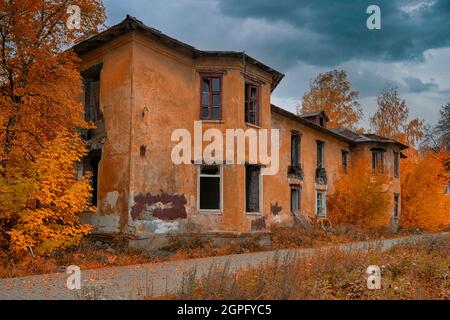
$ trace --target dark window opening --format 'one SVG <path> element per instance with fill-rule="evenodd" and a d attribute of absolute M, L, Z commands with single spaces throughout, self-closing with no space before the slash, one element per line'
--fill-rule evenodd
<path fill-rule="evenodd" d="M 220 167 L 213 165 L 208 165 L 206 166 L 201 166 L 200 171 L 199 184 L 200 182 L 199 193 L 199 210 L 221 210 L 221 180 Z"/>
<path fill-rule="evenodd" d="M 378 151 L 372 151 L 372 168 L 373 172 L 383 173 L 384 171 L 384 166 L 383 153 L 385 152 L 381 151 L 377 150 Z"/>
<path fill-rule="evenodd" d="M 99 166 L 101 158 L 101 150 L 92 150 L 82 162 L 82 168 L 78 174 L 78 178 L 82 179 L 81 178 L 85 171 L 91 173 L 90 181 L 89 181 L 92 189 L 90 198 L 89 203 L 94 206 L 97 206 L 98 202 L 98 194 L 99 172 Z"/>
<path fill-rule="evenodd" d="M 260 186 L 259 182 L 260 176 L 260 167 L 255 165 L 246 165 L 245 168 L 246 179 L 245 183 L 246 189 L 246 212 L 260 212 Z"/>
<path fill-rule="evenodd" d="M 325 126 L 325 122 L 323 117 L 319 117 L 319 123 L 321 127 L 324 127 Z"/>
<path fill-rule="evenodd" d="M 399 166 L 399 153 L 397 152 L 395 152 L 393 153 L 394 157 L 394 175 L 395 177 L 399 177 L 400 173 Z"/>
<path fill-rule="evenodd" d="M 342 150 L 342 164 L 344 172 L 347 172 L 349 163 L 349 152 L 344 150 Z"/>
<path fill-rule="evenodd" d="M 394 194 L 394 209 L 393 214 L 394 218 L 398 218 L 399 212 L 399 194 Z"/>
<path fill-rule="evenodd" d="M 250 123 L 255 125 L 259 125 L 259 92 L 258 87 L 252 84 L 245 83 L 245 122 Z"/>
<path fill-rule="evenodd" d="M 317 168 L 324 168 L 324 147 L 325 143 L 322 141 L 317 141 Z"/>
<path fill-rule="evenodd" d="M 220 120 L 222 115 L 221 106 L 222 101 L 221 100 L 222 88 L 221 77 L 217 76 L 203 76 L 201 80 L 201 113 L 200 118 L 204 120 Z"/>
<path fill-rule="evenodd" d="M 291 165 L 294 166 L 299 166 L 300 164 L 300 135 L 296 134 L 291 134 Z"/>
<path fill-rule="evenodd" d="M 301 206 L 301 189 L 298 187 L 293 187 L 295 188 L 291 188 L 291 211 L 292 213 L 296 213 L 300 212 Z"/>

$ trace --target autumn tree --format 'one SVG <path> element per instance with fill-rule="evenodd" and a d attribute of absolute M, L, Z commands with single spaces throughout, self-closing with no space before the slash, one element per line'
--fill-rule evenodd
<path fill-rule="evenodd" d="M 74 229 L 70 232 L 64 227 L 75 223 L 75 210 L 63 210 L 56 202 L 56 196 L 62 194 L 58 187 L 63 186 L 68 190 L 85 186 L 68 177 L 75 174 L 74 166 L 68 167 L 67 162 L 79 160 L 84 151 L 78 129 L 87 126 L 82 117 L 83 109 L 79 99 L 81 87 L 80 75 L 77 69 L 78 59 L 71 50 L 66 50 L 77 40 L 97 32 L 99 26 L 104 20 L 104 8 L 100 0 L 25 0 L 17 1 L 0 0 L 0 160 L 0 188 L 5 191 L 1 198 L 0 230 L 4 239 L 16 249 L 23 247 L 19 243 L 26 243 L 28 250 L 34 247 L 55 249 L 62 241 L 56 241 L 57 234 L 76 237 Z M 79 210 L 87 206 L 87 195 L 79 189 L 79 197 L 69 196 L 64 198 L 67 206 Z M 65 173 L 61 174 L 56 171 L 45 171 L 45 166 L 52 157 L 49 150 L 59 150 L 55 154 L 61 166 L 64 161 L 65 166 L 58 168 Z M 80 13 L 80 28 L 72 28 L 68 22 L 72 21 L 71 5 L 76 5 Z M 40 246 L 37 238 L 38 234 L 50 241 L 55 240 L 55 244 Z M 46 197 L 37 195 L 36 190 L 49 192 Z M 55 233 L 44 232 L 45 228 L 50 225 Z M 44 188 L 45 181 L 51 183 L 53 187 Z M 73 153 L 72 146 L 77 146 L 77 157 Z M 26 222 L 34 220 L 40 223 L 31 225 Z M 53 199 L 48 203 L 44 199 Z"/>
<path fill-rule="evenodd" d="M 438 153 L 430 151 L 423 155 L 415 152 L 409 152 L 409 158 L 401 162 L 401 183 L 402 187 L 401 202 L 400 226 L 406 228 L 419 228 L 431 231 L 447 228 L 450 224 L 450 196 L 444 193 L 445 187 L 450 180 L 446 169 L 444 165 L 445 159 L 449 159 L 449 153 Z"/>
<path fill-rule="evenodd" d="M 409 110 L 404 99 L 402 99 L 396 87 L 388 84 L 377 98 L 378 110 L 370 120 L 371 127 L 375 132 L 376 134 L 397 140 L 408 145 L 415 145 L 423 136 L 423 121 L 417 118 L 416 118 L 408 122 L 409 114 Z"/>
<path fill-rule="evenodd" d="M 389 210 L 391 206 L 391 197 L 385 188 L 389 181 L 387 176 L 382 174 L 374 173 L 366 169 L 370 159 L 361 158 L 357 161 L 349 168 L 345 171 L 341 169 L 340 173 L 335 182 L 335 192 L 329 198 L 327 202 L 329 209 L 329 218 L 333 225 L 346 224 L 354 225 L 366 229 L 375 229 L 389 224 Z"/>
<path fill-rule="evenodd" d="M 353 90 L 347 76 L 346 70 L 332 70 L 318 75 L 311 84 L 309 91 L 304 94 L 301 107 L 298 108 L 298 114 L 321 110 L 325 111 L 330 119 L 328 123 L 329 127 L 345 127 L 352 130 L 356 130 L 357 124 L 363 117 L 362 109 L 358 101 L 358 92 Z"/>

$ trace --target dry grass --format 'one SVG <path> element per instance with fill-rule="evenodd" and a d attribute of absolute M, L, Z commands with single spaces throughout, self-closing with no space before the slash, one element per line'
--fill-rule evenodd
<path fill-rule="evenodd" d="M 269 264 L 256 268 L 239 270 L 235 272 L 230 271 L 229 264 L 222 267 L 211 266 L 209 273 L 201 278 L 195 278 L 195 271 L 185 274 L 178 293 L 165 295 L 162 299 L 235 299 L 239 300 L 252 299 L 446 299 L 450 299 L 450 235 L 438 240 L 424 240 L 417 243 L 401 245 L 385 252 L 378 250 L 342 252 L 336 249 L 324 251 L 302 259 L 291 256 L 276 259 Z M 367 290 L 365 269 L 372 264 L 380 266 L 382 270 L 382 290 Z"/>
<path fill-rule="evenodd" d="M 117 266 L 147 263 L 151 261 L 145 253 L 131 250 L 118 250 L 115 252 L 109 252 L 106 250 L 98 248 L 88 239 L 84 239 L 78 247 L 51 256 L 43 257 L 36 256 L 34 257 L 28 256 L 18 259 L 0 251 L 0 278 L 6 278 L 15 277 L 38 274 L 42 274 L 60 272 L 65 272 L 65 267 L 72 265 L 76 265 L 83 269 L 94 269 L 109 266 Z"/>
<path fill-rule="evenodd" d="M 65 266 L 76 265 L 83 269 L 93 269 L 111 266 L 118 266 L 139 264 L 207 257 L 262 251 L 268 249 L 260 247 L 256 238 L 239 243 L 229 243 L 218 246 L 213 246 L 210 240 L 198 237 L 188 239 L 174 235 L 164 248 L 165 254 L 158 256 L 151 255 L 147 252 L 116 248 L 116 252 L 110 252 L 96 247 L 88 238 L 84 239 L 78 247 L 46 257 L 34 257 L 28 256 L 20 259 L 11 256 L 0 250 L 0 278 L 5 278 L 59 272 L 65 272 Z M 320 228 L 312 228 L 307 230 L 301 227 L 282 227 L 273 229 L 272 238 L 272 249 L 316 247 L 333 244 L 384 238 L 393 238 L 414 232 L 404 231 L 400 233 L 392 233 L 387 230 L 373 231 L 367 231 L 348 226 L 342 226 L 325 232 Z"/>

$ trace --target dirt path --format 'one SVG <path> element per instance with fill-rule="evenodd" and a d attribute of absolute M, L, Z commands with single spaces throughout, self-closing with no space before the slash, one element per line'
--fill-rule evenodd
<path fill-rule="evenodd" d="M 410 236 L 393 239 L 345 244 L 337 246 L 306 249 L 290 249 L 215 257 L 156 263 L 116 267 L 110 267 L 92 270 L 81 270 L 82 284 L 91 287 L 104 287 L 95 291 L 110 299 L 137 299 L 150 294 L 156 295 L 169 291 L 177 290 L 181 281 L 183 273 L 196 268 L 198 276 L 206 273 L 209 269 L 212 262 L 219 266 L 229 262 L 232 270 L 243 267 L 259 265 L 271 260 L 277 252 L 280 256 L 291 254 L 299 256 L 309 255 L 320 249 L 338 247 L 344 250 L 365 250 L 370 246 L 380 245 L 385 250 L 400 243 L 413 242 L 428 237 L 439 237 L 445 235 L 445 233 L 430 235 Z M 0 300 L 9 299 L 77 299 L 76 290 L 68 290 L 66 286 L 67 274 L 63 273 L 48 274 L 4 279 L 0 279 Z M 81 294 L 79 290 L 78 297 Z"/>

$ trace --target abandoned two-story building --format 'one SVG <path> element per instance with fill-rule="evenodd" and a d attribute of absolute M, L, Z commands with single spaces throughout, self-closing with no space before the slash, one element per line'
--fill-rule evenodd
<path fill-rule="evenodd" d="M 92 172 L 93 192 L 92 203 L 97 206 L 97 213 L 83 215 L 83 221 L 92 224 L 98 234 L 123 234 L 149 247 L 154 237 L 175 233 L 182 234 L 244 235 L 269 231 L 276 223 L 289 223 L 295 215 L 327 217 L 327 194 L 333 193 L 335 181 L 342 167 L 350 166 L 353 160 L 364 155 L 369 156 L 368 170 L 380 168 L 393 179 L 386 191 L 392 194 L 392 216 L 395 221 L 400 213 L 400 198 L 399 163 L 402 149 L 408 148 L 399 142 L 370 134 L 357 134 L 345 129 L 328 129 L 326 113 L 320 112 L 299 116 L 271 104 L 271 94 L 284 75 L 242 52 L 200 50 L 172 38 L 128 15 L 125 20 L 100 33 L 77 44 L 73 48 L 81 59 L 81 72 L 84 82 L 85 119 L 95 123 L 96 127 L 84 133 L 90 151 L 81 167 Z M 214 128 L 224 132 L 227 128 L 240 129 L 279 129 L 279 169 L 275 175 L 261 175 L 262 165 L 256 163 L 214 164 L 196 163 L 174 164 L 171 158 L 172 147 L 171 134 L 176 128 L 185 128 L 193 133 L 195 121 L 201 121 L 203 130 Z"/>

